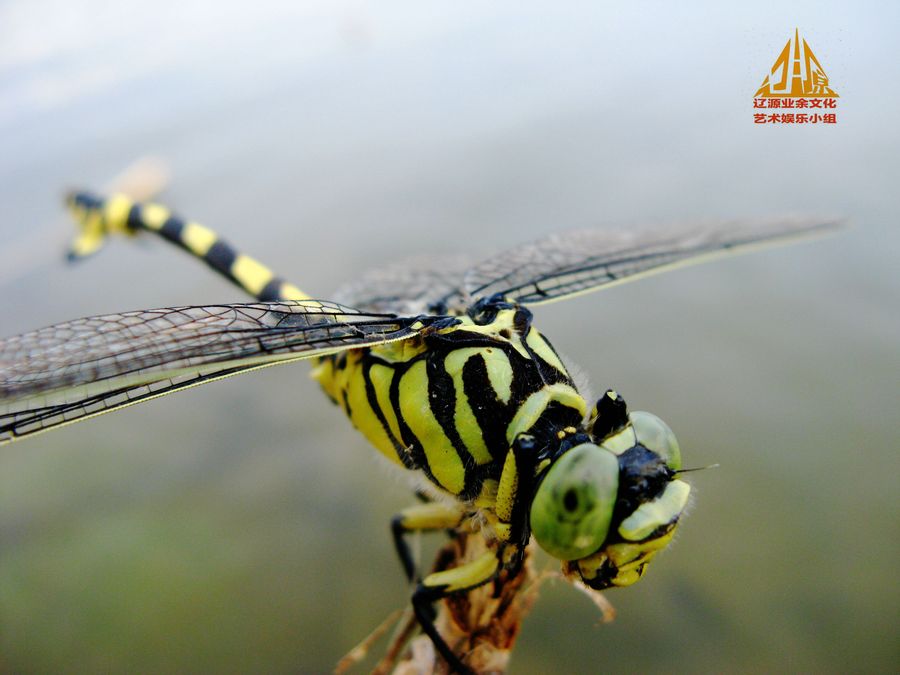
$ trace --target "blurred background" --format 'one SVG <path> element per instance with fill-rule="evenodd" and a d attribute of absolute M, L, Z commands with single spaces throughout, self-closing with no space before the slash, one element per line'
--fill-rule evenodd
<path fill-rule="evenodd" d="M 477 258 L 561 229 L 603 224 L 800 213 L 845 214 L 854 227 L 829 239 L 709 264 L 536 310 L 538 326 L 589 376 L 595 393 L 614 385 L 634 407 L 659 413 L 678 434 L 688 466 L 722 465 L 691 476 L 696 498 L 677 542 L 633 589 L 609 592 L 620 618 L 602 627 L 589 601 L 562 582 L 547 584 L 521 635 L 510 667 L 514 673 L 673 672 L 896 672 L 898 665 L 898 383 L 900 372 L 898 133 L 898 6 L 887 2 L 679 3 L 537 5 L 520 3 L 170 2 L 29 0 L 0 2 L 0 330 L 5 336 L 84 315 L 153 307 L 244 300 L 235 289 L 162 241 L 114 242 L 92 260 L 66 267 L 61 256 L 71 228 L 60 205 L 66 187 L 100 187 L 137 157 L 154 153 L 169 162 L 173 179 L 160 200 L 219 232 L 319 298 L 365 269 L 418 253 L 463 252 Z M 324 672 L 408 597 L 388 535 L 388 519 L 412 499 L 406 487 L 377 467 L 375 453 L 318 391 L 301 364 L 242 376 L 0 449 L 0 669 L 6 672 Z M 837 125 L 753 125 L 752 97 L 796 26 L 807 39 L 839 95 Z"/>

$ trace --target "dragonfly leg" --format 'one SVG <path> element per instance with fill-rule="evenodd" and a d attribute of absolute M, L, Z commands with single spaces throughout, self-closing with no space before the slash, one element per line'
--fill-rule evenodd
<path fill-rule="evenodd" d="M 68 197 L 67 202 L 70 212 L 80 227 L 79 233 L 71 244 L 68 256 L 70 260 L 76 260 L 97 252 L 109 235 L 134 235 L 141 231 L 153 232 L 206 263 L 210 267 L 246 292 L 261 301 L 292 300 L 304 300 L 310 297 L 294 285 L 278 277 L 267 267 L 255 259 L 240 252 L 210 229 L 195 222 L 185 220 L 173 214 L 165 207 L 158 204 L 135 202 L 125 195 L 117 194 L 105 199 L 86 192 L 76 192 Z"/>
<path fill-rule="evenodd" d="M 450 666 L 451 671 L 463 674 L 473 673 L 454 652 L 440 634 L 435 625 L 434 603 L 456 593 L 467 592 L 494 579 L 502 568 L 501 560 L 495 551 L 487 551 L 469 562 L 454 568 L 430 574 L 417 586 L 412 598 L 413 611 L 423 631 L 430 639 L 437 650 Z"/>
<path fill-rule="evenodd" d="M 392 519 L 391 526 L 396 551 L 409 581 L 415 581 L 418 576 L 413 558 L 408 544 L 405 538 L 406 534 L 416 531 L 449 530 L 457 528 L 462 522 L 464 515 L 463 511 L 457 506 L 438 502 L 429 502 L 415 505 L 405 509 Z"/>

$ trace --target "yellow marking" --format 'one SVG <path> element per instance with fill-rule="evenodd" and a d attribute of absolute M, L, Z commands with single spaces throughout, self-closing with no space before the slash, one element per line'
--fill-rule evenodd
<path fill-rule="evenodd" d="M 540 333 L 536 329 L 532 329 L 528 334 L 526 338 L 526 343 L 532 350 L 536 354 L 543 360 L 561 373 L 567 374 L 566 368 L 553 350 Z"/>
<path fill-rule="evenodd" d="M 390 402 L 390 385 L 394 374 L 394 370 L 388 366 L 375 364 L 371 367 L 369 373 L 375 392 L 377 402 L 387 421 L 390 431 L 399 443 L 402 442 L 399 426 L 394 409 Z M 396 449 L 394 453 L 396 456 Z"/>
<path fill-rule="evenodd" d="M 498 566 L 498 560 L 493 552 L 489 551 L 484 553 L 477 558 L 470 562 L 455 568 L 430 574 L 424 579 L 423 584 L 429 587 L 446 587 L 447 593 L 474 587 L 483 584 L 493 576 Z"/>
<path fill-rule="evenodd" d="M 463 329 L 468 332 L 479 334 L 506 341 L 524 358 L 531 358 L 523 345 L 515 329 L 513 321 L 515 314 L 515 310 L 500 310 L 493 321 L 484 325 L 479 325 L 474 322 L 471 317 L 465 316 L 458 317 L 461 323 L 438 331 L 442 334 L 452 332 L 456 330 Z M 512 336 L 509 338 L 501 338 L 500 333 L 505 330 Z"/>
<path fill-rule="evenodd" d="M 621 543 L 612 545 L 607 548 L 607 553 L 610 561 L 618 567 L 623 567 L 636 560 L 641 560 L 646 561 L 669 544 L 674 537 L 674 529 L 660 537 L 645 542 L 637 543 Z"/>
<path fill-rule="evenodd" d="M 315 366 L 311 375 L 318 382 L 328 396 L 337 403 L 347 413 L 343 393 L 347 392 L 347 400 L 350 406 L 351 420 L 356 427 L 382 454 L 398 464 L 402 464 L 394 443 L 384 430 L 374 411 L 369 404 L 365 389 L 365 383 L 360 365 L 360 353 L 356 351 L 349 351 L 343 368 L 336 368 L 332 359 L 324 359 Z M 393 372 L 388 366 L 375 365 L 369 370 L 379 406 L 384 414 L 394 438 L 401 442 L 398 422 L 389 399 L 389 388 Z"/>
<path fill-rule="evenodd" d="M 600 551 L 577 561 L 580 573 L 586 579 L 591 579 L 595 578 L 600 567 L 609 559 L 604 548 Z"/>
<path fill-rule="evenodd" d="M 464 392 L 463 369 L 466 362 L 470 357 L 481 354 L 484 350 L 480 348 L 463 348 L 452 351 L 445 359 L 444 365 L 446 371 L 452 378 L 455 390 L 455 400 L 454 422 L 461 439 L 477 464 L 482 465 L 490 462 L 492 458 L 484 440 L 481 428 L 472 410 L 467 397 Z"/>
<path fill-rule="evenodd" d="M 685 508 L 690 492 L 690 485 L 677 479 L 668 484 L 662 494 L 655 500 L 642 504 L 629 516 L 622 522 L 618 529 L 619 534 L 625 539 L 631 541 L 641 541 L 647 537 L 660 526 L 666 525 L 676 520 Z"/>
<path fill-rule="evenodd" d="M 375 412 L 369 404 L 363 374 L 363 368 L 357 364 L 353 364 L 357 367 L 346 368 L 347 378 L 345 386 L 351 421 L 358 430 L 384 455 L 393 461 L 400 463 L 395 446 L 385 431 Z"/>
<path fill-rule="evenodd" d="M 181 239 L 184 244 L 191 252 L 200 257 L 204 256 L 218 239 L 217 235 L 213 231 L 206 227 L 197 223 L 191 222 L 187 222 L 184 227 L 181 234 Z"/>
<path fill-rule="evenodd" d="M 511 526 L 509 523 L 495 522 L 492 527 L 494 534 L 499 541 L 508 541 L 510 537 L 511 531 Z"/>
<path fill-rule="evenodd" d="M 102 213 L 96 209 L 83 209 L 79 208 L 72 210 L 80 226 L 80 231 L 70 246 L 72 253 L 79 257 L 87 256 L 97 251 L 103 244 L 106 234 L 103 228 L 103 220 Z"/>
<path fill-rule="evenodd" d="M 618 570 L 616 577 L 610 581 L 612 585 L 620 587 L 628 586 L 639 580 L 646 570 L 646 566 L 658 552 L 669 544 L 674 536 L 674 529 L 662 536 L 646 542 L 635 544 L 623 543 L 611 545 L 603 552 L 595 557 L 579 561 L 579 567 L 585 577 L 590 579 L 596 577 L 598 568 L 607 558 Z"/>
<path fill-rule="evenodd" d="M 502 402 L 508 404 L 512 394 L 512 385 L 513 375 L 512 366 L 507 356 L 500 350 L 486 349 L 485 359 L 488 378 L 492 388 Z"/>
<path fill-rule="evenodd" d="M 279 291 L 279 297 L 280 297 L 286 300 L 306 300 L 311 297 L 289 282 L 282 282 Z"/>
<path fill-rule="evenodd" d="M 148 229 L 153 230 L 160 230 L 166 221 L 170 218 L 171 214 L 169 210 L 163 206 L 153 203 L 147 203 L 142 205 L 140 211 L 142 224 Z"/>
<path fill-rule="evenodd" d="M 640 580 L 641 572 L 634 570 L 631 571 L 621 572 L 610 582 L 617 587 L 626 587 L 632 585 Z"/>
<path fill-rule="evenodd" d="M 496 502 L 499 484 L 497 480 L 491 479 L 484 479 L 479 495 L 474 501 L 474 506 L 481 508 L 492 508 Z"/>
<path fill-rule="evenodd" d="M 494 511 L 501 521 L 509 522 L 511 520 L 518 484 L 517 468 L 513 451 L 509 450 L 505 459 L 496 498 L 496 503 Z"/>
<path fill-rule="evenodd" d="M 640 559 L 644 554 L 644 548 L 638 544 L 619 543 L 608 547 L 607 556 L 611 563 L 620 569 L 625 567 Z"/>
<path fill-rule="evenodd" d="M 372 354 L 390 363 L 404 363 L 412 360 L 412 359 L 425 351 L 424 341 L 415 337 L 413 338 L 389 343 L 385 345 L 377 345 L 372 348 Z"/>
<path fill-rule="evenodd" d="M 231 273 L 245 289 L 254 295 L 258 295 L 263 289 L 274 277 L 273 272 L 268 268 L 249 256 L 239 254 L 236 258 L 231 267 Z"/>
<path fill-rule="evenodd" d="M 423 448 L 429 468 L 437 483 L 453 494 L 459 494 L 464 486 L 466 472 L 462 460 L 431 411 L 428 393 L 428 381 L 425 361 L 421 360 L 414 363 L 401 378 L 399 386 L 399 402 L 401 414 L 412 432 L 419 440 Z"/>
<path fill-rule="evenodd" d="M 561 430 L 557 432 L 557 436 L 559 440 L 561 440 L 565 438 L 566 434 L 567 433 L 563 430 Z"/>
<path fill-rule="evenodd" d="M 617 455 L 620 455 L 635 446 L 637 439 L 633 428 L 630 424 L 603 441 L 602 446 Z"/>
<path fill-rule="evenodd" d="M 107 233 L 129 233 L 127 223 L 128 215 L 134 203 L 133 201 L 126 196 L 121 194 L 115 194 L 105 201 L 103 208 L 103 217 L 106 224 Z"/>
<path fill-rule="evenodd" d="M 578 568 L 582 576 L 587 580 L 594 579 L 597 575 L 600 568 L 608 562 L 615 566 L 618 570 L 616 577 L 610 581 L 612 585 L 622 587 L 630 585 L 638 581 L 643 574 L 647 564 L 656 554 L 670 543 L 674 536 L 674 527 L 671 531 L 657 538 L 642 543 L 620 543 L 611 545 L 587 557 L 577 561 Z"/>
<path fill-rule="evenodd" d="M 518 434 L 529 430 L 539 419 L 551 402 L 555 401 L 565 406 L 578 410 L 582 418 L 587 411 L 587 404 L 573 387 L 564 383 L 558 383 L 546 386 L 530 395 L 519 407 L 507 429 L 507 441 L 511 444 Z"/>

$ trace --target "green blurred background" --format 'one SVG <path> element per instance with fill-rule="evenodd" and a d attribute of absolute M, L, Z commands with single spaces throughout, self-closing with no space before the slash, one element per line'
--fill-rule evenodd
<path fill-rule="evenodd" d="M 85 264 L 66 268 L 60 256 L 69 227 L 59 205 L 64 187 L 97 187 L 138 156 L 153 152 L 169 161 L 174 179 L 162 200 L 224 235 L 321 298 L 360 271 L 416 253 L 463 252 L 477 257 L 561 229 L 598 224 L 800 213 L 846 214 L 855 227 L 833 238 L 686 270 L 537 310 L 538 326 L 589 376 L 595 393 L 614 385 L 634 407 L 659 413 L 678 433 L 688 466 L 722 465 L 691 477 L 696 497 L 676 543 L 634 588 L 608 594 L 620 613 L 616 623 L 600 626 L 590 601 L 562 583 L 549 584 L 525 625 L 511 672 L 895 672 L 898 668 L 898 400 L 900 325 L 897 44 L 898 6 L 892 3 L 689 3 L 622 6 L 423 3 L 235 3 L 36 0 L 0 3 L 0 333 L 8 335 L 83 315 L 170 305 L 242 301 L 240 293 L 162 242 L 115 243 Z M 0 669 L 6 672 L 325 672 L 408 596 L 388 536 L 387 519 L 411 500 L 406 487 L 380 469 L 373 452 L 322 396 L 303 364 L 250 374 L 0 449 Z M 752 124 L 752 96 L 796 25 L 805 36 L 840 94 L 837 126 L 760 126 Z"/>

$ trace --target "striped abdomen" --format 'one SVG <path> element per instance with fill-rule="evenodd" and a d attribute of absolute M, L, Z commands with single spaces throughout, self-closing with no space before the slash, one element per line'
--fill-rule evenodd
<path fill-rule="evenodd" d="M 461 317 L 458 325 L 412 340 L 346 352 L 324 358 L 313 374 L 327 392 L 346 412 L 354 424 L 384 455 L 410 469 L 421 470 L 437 486 L 466 500 L 478 497 L 486 480 L 499 480 L 505 457 L 516 434 L 526 431 L 545 433 L 580 424 L 586 412 L 585 400 L 578 394 L 567 371 L 547 341 L 527 324 L 523 336 L 512 328 L 514 310 L 506 310 L 487 326 L 477 325 L 467 317 Z"/>
<path fill-rule="evenodd" d="M 270 301 L 292 299 L 301 300 L 310 298 L 294 285 L 276 276 L 269 268 L 253 258 L 240 252 L 210 229 L 193 221 L 187 221 L 171 213 L 167 208 L 157 204 L 135 202 L 124 195 L 116 195 L 104 200 L 82 191 L 69 197 L 69 204 L 77 221 L 82 224 L 82 231 L 70 250 L 70 258 L 77 258 L 93 253 L 110 233 L 132 234 L 143 229 L 155 233 L 203 261 L 211 268 L 261 301 Z"/>

